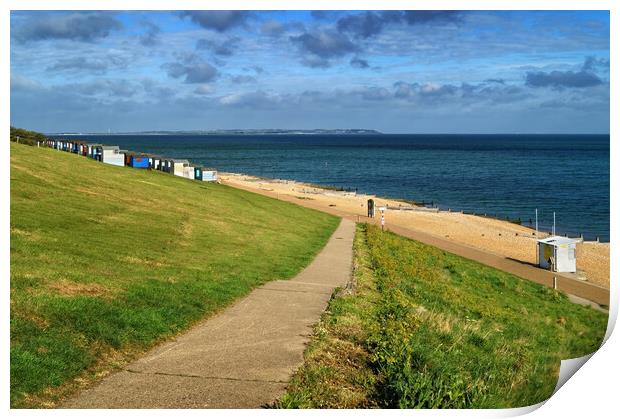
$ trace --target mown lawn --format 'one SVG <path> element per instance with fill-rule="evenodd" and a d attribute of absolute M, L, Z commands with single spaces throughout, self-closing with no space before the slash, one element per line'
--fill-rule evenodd
<path fill-rule="evenodd" d="M 387 232 L 383 233 L 376 226 L 358 226 L 355 244 L 355 268 L 356 292 L 335 296 L 318 325 L 305 355 L 305 363 L 296 373 L 286 393 L 276 405 L 280 407 L 315 407 L 478 408 L 504 408 L 531 405 L 547 399 L 555 388 L 561 359 L 574 358 L 593 352 L 599 347 L 606 329 L 607 315 L 591 308 L 570 303 L 564 294 L 443 251 Z"/>
<path fill-rule="evenodd" d="M 308 264 L 324 245 L 338 224 L 338 219 L 326 214 L 221 185 L 187 180 L 163 173 L 111 166 L 65 152 L 11 143 L 10 261 L 11 339 L 10 363 L 11 405 L 15 407 L 51 407 L 69 393 L 118 367 L 155 344 L 187 328 L 194 322 L 226 306 L 255 287 L 268 281 L 292 277 Z"/>

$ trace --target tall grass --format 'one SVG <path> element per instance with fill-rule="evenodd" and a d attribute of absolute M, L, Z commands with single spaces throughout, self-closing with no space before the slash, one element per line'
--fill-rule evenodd
<path fill-rule="evenodd" d="M 560 360 L 582 356 L 595 351 L 601 343 L 606 327 L 607 315 L 591 308 L 573 304 L 561 293 L 426 245 L 387 232 L 383 233 L 376 226 L 360 226 L 356 238 L 356 268 L 357 294 L 332 299 L 329 313 L 322 320 L 306 354 L 306 362 L 296 375 L 280 405 L 290 407 L 361 407 L 372 406 L 410 408 L 504 408 L 531 405 L 547 399 L 556 385 Z M 331 349 L 344 346 L 343 341 L 353 346 L 361 361 L 351 370 L 347 352 Z M 316 372 L 328 367 L 330 372 L 317 379 Z M 354 398 L 342 392 L 341 388 L 353 389 Z"/>

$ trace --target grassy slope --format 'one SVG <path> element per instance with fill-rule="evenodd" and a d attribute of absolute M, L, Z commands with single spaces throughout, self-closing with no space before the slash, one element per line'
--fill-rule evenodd
<path fill-rule="evenodd" d="M 357 282 L 357 293 L 332 299 L 329 310 L 315 329 L 315 334 L 305 356 L 305 364 L 296 374 L 286 394 L 278 404 L 283 407 L 417 407 L 440 408 L 463 407 L 499 408 L 531 405 L 549 397 L 556 384 L 560 360 L 582 356 L 597 350 L 605 332 L 607 317 L 604 313 L 570 303 L 564 295 L 553 290 L 388 232 L 383 234 L 375 227 L 358 227 L 356 238 L 355 278 Z"/>
<path fill-rule="evenodd" d="M 160 341 L 186 328 L 193 322 L 223 307 L 265 281 L 292 277 L 311 261 L 326 242 L 339 222 L 335 217 L 221 185 L 191 181 L 162 173 L 109 166 L 75 155 L 54 150 L 11 144 L 11 402 L 13 406 L 51 406 L 56 399 L 80 383 L 89 381 Z"/>

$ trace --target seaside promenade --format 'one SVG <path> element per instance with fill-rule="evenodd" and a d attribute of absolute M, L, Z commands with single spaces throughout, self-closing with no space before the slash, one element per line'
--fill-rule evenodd
<path fill-rule="evenodd" d="M 306 268 L 293 279 L 268 282 L 217 315 L 209 318 L 175 340 L 156 347 L 140 359 L 108 377 L 94 387 L 83 391 L 65 403 L 62 408 L 258 408 L 274 401 L 283 393 L 292 374 L 303 362 L 303 353 L 312 332 L 312 327 L 319 319 L 326 307 L 334 289 L 346 286 L 351 277 L 353 255 L 352 248 L 356 224 L 344 218 L 321 252 Z"/>
<path fill-rule="evenodd" d="M 608 306 L 610 299 L 609 289 L 590 282 L 581 281 L 562 274 L 541 269 L 531 264 L 492 253 L 445 238 L 434 235 L 418 230 L 387 222 L 386 228 L 395 233 L 421 242 L 478 262 L 504 271 L 525 279 L 566 292 L 573 302 L 584 304 L 596 303 L 592 306 Z M 294 195 L 281 193 L 275 190 L 269 190 L 258 187 L 253 187 L 241 183 L 227 180 L 223 175 L 222 183 L 238 188 L 328 213 L 356 222 L 365 222 L 380 225 L 380 218 L 368 218 L 368 217 L 314 200 L 306 199 L 300 199 Z"/>

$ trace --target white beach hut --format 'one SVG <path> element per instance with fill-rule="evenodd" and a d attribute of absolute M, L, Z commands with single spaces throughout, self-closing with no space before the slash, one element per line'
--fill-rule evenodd
<path fill-rule="evenodd" d="M 102 156 L 102 162 L 105 163 L 118 166 L 125 166 L 125 154 L 119 150 L 119 146 L 101 146 Z"/>
<path fill-rule="evenodd" d="M 202 179 L 200 180 L 212 182 L 217 182 L 218 178 L 217 170 L 213 169 L 205 168 L 202 171 Z"/>
<path fill-rule="evenodd" d="M 195 179 L 195 168 L 189 162 L 183 166 L 183 177 L 193 180 Z"/>
<path fill-rule="evenodd" d="M 184 177 L 184 168 L 187 164 L 188 167 L 191 163 L 187 160 L 179 159 L 171 159 L 170 162 L 171 162 L 171 166 L 170 173 L 171 173 L 177 176 Z"/>
<path fill-rule="evenodd" d="M 553 236 L 539 240 L 537 244 L 538 248 L 538 263 L 541 268 L 548 269 L 557 272 L 576 272 L 576 245 L 579 240 L 558 236 Z"/>

